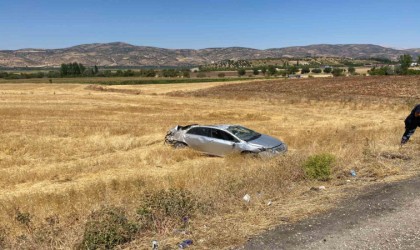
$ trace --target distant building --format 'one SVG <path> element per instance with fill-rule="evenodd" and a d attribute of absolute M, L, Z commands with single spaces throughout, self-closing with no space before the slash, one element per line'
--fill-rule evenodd
<path fill-rule="evenodd" d="M 196 72 L 200 71 L 198 67 L 194 68 L 191 68 L 190 71 L 192 72 Z"/>
<path fill-rule="evenodd" d="M 416 62 L 410 64 L 411 67 L 415 67 L 418 66 L 418 63 L 414 63 Z"/>

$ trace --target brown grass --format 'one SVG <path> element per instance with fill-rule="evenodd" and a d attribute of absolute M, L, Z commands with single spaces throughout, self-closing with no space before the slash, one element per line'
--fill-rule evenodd
<path fill-rule="evenodd" d="M 420 77 L 355 77 L 349 78 L 268 81 L 264 82 L 232 84 L 210 84 L 208 89 L 202 84 L 169 86 L 173 93 L 166 94 L 168 86 L 118 86 L 109 91 L 86 89 L 85 85 L 69 85 L 6 84 L 0 85 L 0 219 L 0 247 L 19 248 L 72 248 L 80 243 L 86 221 L 91 212 L 105 205 L 122 206 L 132 220 L 137 219 L 135 214 L 145 193 L 163 189 L 174 188 L 189 190 L 200 202 L 201 207 L 190 220 L 190 225 L 179 234 L 172 227 L 156 232 L 143 230 L 134 241 L 123 247 L 148 249 L 152 239 L 158 239 L 162 245 L 176 246 L 177 241 L 192 237 L 197 248 L 226 248 L 243 243 L 248 237 L 281 223 L 298 220 L 331 207 L 346 194 L 375 181 L 388 181 L 404 177 L 417 172 L 420 160 L 418 154 L 419 146 L 417 133 L 407 146 L 401 149 L 398 144 L 403 131 L 403 120 L 410 110 L 412 104 L 419 100 Z M 163 144 L 163 138 L 167 129 L 177 124 L 191 123 L 237 123 L 277 137 L 288 143 L 290 150 L 286 156 L 269 159 L 259 159 L 234 155 L 225 158 L 209 157 L 188 149 L 175 150 Z M 332 180 L 326 183 L 306 180 L 301 165 L 309 155 L 327 152 L 336 156 Z M 328 186 L 325 192 L 309 191 L 310 186 Z M 244 203 L 241 198 L 247 193 L 251 195 L 251 203 Z M 359 174 L 355 179 L 348 176 L 352 168 Z M 141 92 L 139 95 L 126 94 Z"/>

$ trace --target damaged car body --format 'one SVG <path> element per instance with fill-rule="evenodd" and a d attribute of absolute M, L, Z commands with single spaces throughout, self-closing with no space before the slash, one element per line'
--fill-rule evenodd
<path fill-rule="evenodd" d="M 177 148 L 182 147 L 188 147 L 205 153 L 210 155 L 221 156 L 233 153 L 252 154 L 256 154 L 264 156 L 270 156 L 286 152 L 287 150 L 287 145 L 283 142 L 273 137 L 258 133 L 252 130 L 239 125 L 203 125 L 191 124 L 193 125 L 181 126 L 179 125 L 169 130 L 165 138 L 165 142 Z"/>

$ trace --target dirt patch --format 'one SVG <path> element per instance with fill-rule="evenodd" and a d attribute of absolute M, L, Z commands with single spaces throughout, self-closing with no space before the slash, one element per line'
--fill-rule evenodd
<path fill-rule="evenodd" d="M 405 160 L 403 161 L 411 160 L 412 158 L 412 157 L 402 154 L 398 153 L 388 152 L 383 152 L 379 155 L 382 157 L 388 159 L 396 159 Z"/>
<path fill-rule="evenodd" d="M 189 92 L 181 91 L 174 92 L 167 94 L 173 96 L 188 96 L 236 99 L 240 99 L 250 100 L 256 98 L 267 99 L 297 97 L 318 100 L 325 100 L 353 101 L 357 98 L 361 98 L 369 100 L 373 98 L 377 101 L 378 97 L 387 98 L 396 98 L 413 100 L 413 102 L 420 100 L 420 77 L 416 76 L 406 76 L 384 77 L 337 77 L 329 79 L 315 79 L 271 80 L 254 83 L 245 83 L 224 85 L 206 89 Z"/>
<path fill-rule="evenodd" d="M 85 88 L 86 90 L 90 90 L 104 92 L 111 92 L 120 93 L 137 95 L 141 94 L 141 92 L 140 90 L 130 89 L 121 89 L 109 88 L 97 85 L 90 85 Z"/>

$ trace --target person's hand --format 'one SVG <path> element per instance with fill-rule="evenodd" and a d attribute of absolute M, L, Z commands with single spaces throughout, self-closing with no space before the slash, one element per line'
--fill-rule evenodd
<path fill-rule="evenodd" d="M 407 143 L 409 139 L 408 137 L 404 136 L 403 136 L 401 140 L 401 146 Z"/>

